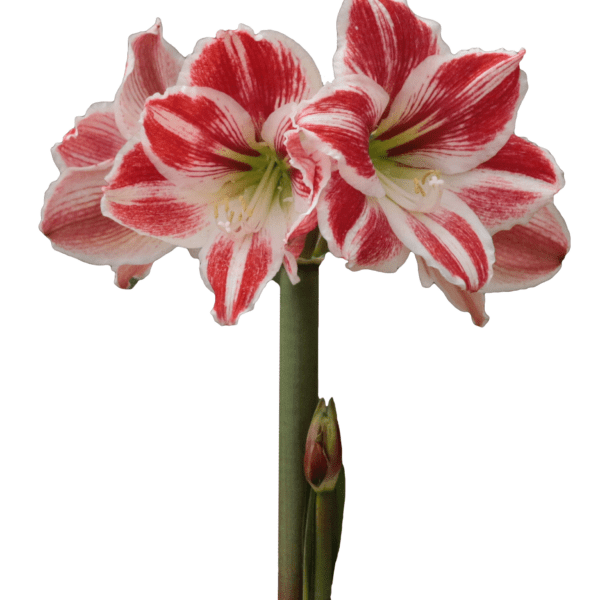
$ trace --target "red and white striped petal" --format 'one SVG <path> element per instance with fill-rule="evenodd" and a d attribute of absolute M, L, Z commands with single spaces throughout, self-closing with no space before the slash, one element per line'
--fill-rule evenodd
<path fill-rule="evenodd" d="M 493 277 L 482 291 L 491 292 L 512 291 L 532 287 L 548 280 L 560 270 L 562 262 L 570 248 L 570 236 L 565 221 L 553 204 L 548 204 L 537 212 L 526 225 L 516 225 L 512 229 L 498 232 L 493 237 L 496 254 L 496 262 L 493 269 Z"/>
<path fill-rule="evenodd" d="M 371 133 L 376 129 L 388 101 L 388 96 L 384 89 L 372 80 L 362 75 L 349 75 L 324 86 L 311 100 L 300 105 L 295 118 L 295 122 L 304 134 L 305 140 L 304 145 L 311 150 L 323 153 L 336 161 L 341 175 L 354 187 L 370 196 L 381 197 L 385 195 L 369 154 L 369 141 Z"/>
<path fill-rule="evenodd" d="M 486 52 L 479 50 L 469 50 L 456 55 L 432 56 L 426 59 L 410 75 L 391 106 L 389 115 L 381 124 L 376 138 L 387 148 L 387 157 L 401 157 L 401 162 L 409 166 L 439 170 L 445 174 L 462 173 L 478 166 L 498 153 L 513 133 L 517 110 L 526 90 L 526 78 L 518 66 L 525 52 L 514 53 L 506 51 Z"/>
<path fill-rule="evenodd" d="M 171 250 L 173 246 L 156 239 L 140 235 L 101 214 L 102 187 L 106 184 L 105 178 L 112 167 L 112 163 L 104 163 L 96 166 L 68 169 L 47 189 L 40 230 L 50 239 L 57 250 L 91 264 L 107 264 L 115 268 L 125 265 L 142 265 L 148 270 L 148 265 Z"/>
<path fill-rule="evenodd" d="M 126 69 L 123 81 L 116 95 L 115 104 L 116 122 L 123 136 L 128 139 L 133 136 L 139 127 L 139 121 L 146 99 L 157 93 L 164 93 L 166 89 L 176 83 L 184 58 L 180 53 L 163 39 L 161 22 L 158 18 L 154 25 L 147 31 L 130 36 Z"/>
<path fill-rule="evenodd" d="M 92 104 L 84 116 L 76 118 L 74 128 L 66 134 L 61 142 L 52 148 L 53 159 L 61 171 L 69 167 L 85 167 L 95 165 L 114 158 L 125 143 L 125 139 L 121 134 L 116 123 L 113 102 L 103 102 Z"/>
<path fill-rule="evenodd" d="M 269 147 L 274 148 L 280 158 L 289 158 L 289 169 L 288 174 L 291 181 L 295 215 L 290 211 L 288 220 L 290 232 L 286 239 L 305 234 L 316 226 L 316 215 L 307 221 L 304 215 L 312 210 L 329 174 L 329 162 L 324 171 L 321 159 L 317 160 L 306 151 L 301 142 L 293 121 L 293 115 L 297 106 L 293 103 L 279 108 L 269 116 L 262 129 L 261 138 Z M 315 221 L 311 228 L 306 229 L 306 224 Z"/>
<path fill-rule="evenodd" d="M 491 233 L 510 228 L 519 223 L 523 224 L 539 209 L 552 200 L 553 196 L 564 186 L 564 175 L 549 152 L 522 138 L 513 135 L 496 156 L 469 172 L 451 176 L 444 176 L 445 186 L 451 190 L 475 212 L 482 223 Z"/>
<path fill-rule="evenodd" d="M 115 272 L 115 285 L 123 289 L 131 289 L 140 280 L 145 278 L 150 272 L 152 265 L 153 264 L 137 265 L 124 265 L 117 267 L 113 267 L 113 271 Z"/>
<path fill-rule="evenodd" d="M 490 320 L 485 311 L 485 292 L 513 291 L 535 286 L 553 277 L 560 269 L 563 260 L 569 249 L 570 239 L 568 230 L 562 217 L 553 204 L 549 204 L 537 212 L 527 225 L 518 225 L 507 231 L 501 231 L 493 236 L 496 253 L 496 261 L 493 267 L 493 278 L 480 292 L 468 292 L 449 282 L 435 269 L 427 265 L 422 258 L 417 257 L 421 282 L 424 287 L 429 287 L 434 283 L 443 291 L 449 301 L 461 311 L 469 312 L 475 325 L 483 326 Z"/>
<path fill-rule="evenodd" d="M 200 252 L 200 272 L 205 283 L 215 294 L 215 304 L 211 313 L 220 325 L 235 325 L 241 314 L 252 309 L 264 287 L 278 272 L 283 262 L 284 252 L 285 221 L 282 215 L 274 208 L 270 213 L 266 226 L 255 233 L 240 237 L 231 236 L 216 228 L 212 229 L 213 235 Z"/>
<path fill-rule="evenodd" d="M 222 92 L 234 99 L 250 114 L 258 133 L 270 114 L 280 107 L 291 102 L 299 102 L 312 96 L 323 85 L 315 63 L 305 50 L 295 42 L 281 33 L 270 31 L 263 31 L 255 35 L 251 28 L 244 26 L 235 31 L 220 31 L 215 38 L 206 38 L 198 42 L 192 55 L 187 57 L 177 85 L 209 87 Z"/>
<path fill-rule="evenodd" d="M 494 250 L 491 237 L 471 209 L 452 193 L 444 190 L 439 208 L 429 213 L 415 213 L 407 211 L 386 198 L 378 200 L 386 215 L 392 230 L 409 249 L 425 260 L 427 264 L 439 270 L 447 280 L 469 291 L 477 291 L 488 282 L 492 274 L 492 265 L 494 261 Z"/>
<path fill-rule="evenodd" d="M 290 103 L 280 107 L 269 115 L 262 127 L 260 135 L 260 139 L 265 142 L 268 146 L 274 149 L 280 158 L 284 158 L 288 156 L 288 151 L 286 145 L 286 137 L 289 131 L 294 129 L 293 116 L 297 108 L 297 103 Z"/>
<path fill-rule="evenodd" d="M 294 200 L 294 207 L 297 217 L 289 222 L 289 233 L 286 240 L 290 241 L 294 236 L 306 234 L 316 226 L 316 213 L 309 218 L 307 216 L 313 213 L 321 193 L 329 180 L 331 172 L 331 162 L 329 158 L 317 152 L 309 153 L 303 145 L 301 139 L 301 134 L 297 129 L 289 130 L 285 136 L 285 146 L 288 154 L 290 167 L 289 173 L 291 182 Z"/>
<path fill-rule="evenodd" d="M 144 150 L 159 172 L 171 181 L 185 185 L 202 185 L 201 191 L 210 192 L 217 191 L 226 179 L 237 173 L 252 170 L 246 160 L 258 157 L 260 153 L 251 147 L 255 139 L 255 133 L 251 117 L 235 100 L 221 92 L 208 88 L 172 87 L 163 95 L 148 99 L 144 110 L 141 137 Z"/>
<path fill-rule="evenodd" d="M 423 287 L 429 287 L 435 283 L 437 287 L 442 290 L 449 302 L 459 310 L 470 314 L 474 324 L 480 327 L 485 326 L 489 320 L 489 317 L 485 311 L 485 294 L 481 292 L 469 292 L 451 283 L 444 278 L 438 270 L 432 267 L 428 266 L 422 258 L 417 256 L 419 274 Z"/>
<path fill-rule="evenodd" d="M 347 183 L 338 172 L 334 172 L 317 205 L 319 228 L 328 243 L 330 250 L 335 256 L 346 259 L 348 268 L 352 270 L 369 269 L 384 272 L 395 272 L 407 259 L 409 251 L 392 229 L 377 199 L 370 198 Z"/>
<path fill-rule="evenodd" d="M 410 73 L 416 67 L 428 56 L 450 52 L 440 36 L 440 26 L 436 23 L 421 19 L 414 14 L 402 0 L 345 0 L 340 11 L 337 22 L 338 36 L 338 48 L 334 58 L 334 72 L 337 77 L 353 73 L 361 73 L 372 79 L 385 89 L 392 101 L 397 95 Z"/>
<path fill-rule="evenodd" d="M 204 229 L 213 223 L 212 208 L 199 198 L 197 191 L 175 185 L 160 174 L 145 154 L 141 143 L 133 138 L 124 148 L 117 158 L 114 166 L 107 178 L 108 186 L 104 188 L 104 196 L 102 200 L 102 213 L 115 221 L 142 234 L 155 237 L 178 246 L 193 248 L 201 246 L 205 237 Z"/>

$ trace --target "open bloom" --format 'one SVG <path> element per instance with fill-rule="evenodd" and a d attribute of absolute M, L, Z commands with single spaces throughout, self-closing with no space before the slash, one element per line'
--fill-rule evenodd
<path fill-rule="evenodd" d="M 315 63 L 300 46 L 278 32 L 266 31 L 256 34 L 242 25 L 238 31 L 220 31 L 215 38 L 202 39 L 184 64 L 176 85 L 146 101 L 140 132 L 122 150 L 108 179 L 102 204 L 104 214 L 136 231 L 185 248 L 199 248 L 201 276 L 215 294 L 214 317 L 221 324 L 235 324 L 240 314 L 251 309 L 263 288 L 284 264 L 292 280 L 297 282 L 296 265 L 306 234 L 316 226 L 316 214 L 308 214 L 328 173 L 326 165 L 322 171 L 302 149 L 293 128 L 292 115 L 298 103 L 312 96 L 322 85 Z M 290 148 L 296 149 L 291 159 Z"/>
<path fill-rule="evenodd" d="M 528 222 L 535 214 L 553 221 L 564 241 L 566 230 L 553 207 L 549 213 L 539 213 L 565 182 L 551 154 L 514 134 L 515 115 L 526 90 L 525 74 L 518 68 L 524 52 L 468 50 L 452 55 L 441 39 L 439 25 L 416 17 L 402 0 L 345 0 L 338 19 L 338 49 L 334 59 L 336 79 L 299 108 L 296 120 L 306 149 L 333 161 L 336 168 L 317 206 L 319 227 L 334 255 L 347 259 L 349 269 L 398 270 L 411 251 L 418 255 L 425 284 L 437 279 L 468 293 L 502 288 L 503 265 L 494 271 L 494 260 L 506 261 L 494 244 L 505 247 L 506 231 L 519 225 L 531 232 Z M 515 277 L 511 282 L 512 290 L 532 284 L 535 277 Z M 519 249 L 519 242 L 510 242 L 512 258 Z M 537 283 L 558 270 L 555 263 Z"/>
<path fill-rule="evenodd" d="M 57 250 L 91 264 L 110 265 L 115 272 L 115 282 L 119 287 L 126 288 L 147 275 L 153 262 L 175 247 L 157 239 L 141 235 L 102 215 L 100 205 L 107 176 L 112 168 L 117 153 L 135 133 L 139 127 L 138 122 L 146 98 L 174 84 L 184 58 L 162 38 L 162 24 L 158 21 L 148 31 L 130 36 L 126 72 L 114 102 L 94 103 L 84 116 L 76 120 L 76 125 L 53 150 L 53 157 L 60 170 L 60 177 L 49 188 L 46 194 L 40 227 L 43 233 L 49 237 Z"/>

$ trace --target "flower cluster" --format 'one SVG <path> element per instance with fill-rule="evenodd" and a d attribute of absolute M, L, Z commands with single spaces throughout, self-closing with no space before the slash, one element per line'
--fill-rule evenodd
<path fill-rule="evenodd" d="M 452 54 L 441 38 L 439 25 L 416 16 L 402 0 L 344 0 L 338 19 L 338 48 L 334 58 L 334 80 L 324 86 L 313 60 L 298 44 L 280 33 L 241 28 L 201 40 L 186 59 L 164 40 L 159 20 L 149 31 L 131 36 L 125 77 L 113 103 L 94 104 L 52 152 L 62 174 L 47 191 L 41 227 L 57 249 L 87 262 L 112 266 L 119 287 L 127 287 L 148 273 L 153 262 L 179 245 L 199 259 L 202 278 L 215 295 L 214 316 L 220 324 L 233 324 L 252 307 L 265 286 L 283 267 L 293 283 L 298 281 L 297 265 L 308 234 L 317 230 L 334 256 L 345 259 L 349 268 L 395 272 L 414 252 L 423 286 L 437 285 L 457 308 L 470 313 L 475 324 L 485 325 L 484 292 L 517 290 L 539 284 L 556 274 L 569 247 L 569 232 L 552 199 L 564 184 L 563 175 L 549 152 L 514 134 L 516 115 L 528 85 L 519 65 L 524 52 L 470 50 Z"/>

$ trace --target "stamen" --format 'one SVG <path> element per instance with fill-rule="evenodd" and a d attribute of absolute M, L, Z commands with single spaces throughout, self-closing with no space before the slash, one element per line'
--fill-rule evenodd
<path fill-rule="evenodd" d="M 414 178 L 414 193 L 422 195 L 424 198 L 426 195 L 426 193 L 420 182 L 417 178 Z M 424 179 L 422 183 L 425 183 Z"/>
<path fill-rule="evenodd" d="M 442 199 L 444 181 L 439 177 L 440 171 L 430 170 L 417 177 L 388 176 L 383 170 L 377 170 L 379 179 L 385 191 L 387 198 L 403 208 L 412 212 L 427 213 L 434 211 L 438 208 Z M 414 175 L 416 170 L 412 170 Z"/>
<path fill-rule="evenodd" d="M 433 170 L 429 170 L 425 172 L 421 180 L 423 184 L 425 184 L 428 177 L 429 177 L 440 172 Z"/>
<path fill-rule="evenodd" d="M 256 169 L 249 178 L 240 177 L 225 184 L 215 198 L 214 207 L 215 220 L 220 229 L 232 235 L 245 235 L 258 231 L 264 226 L 272 207 L 273 203 L 281 203 L 284 190 L 291 192 L 291 187 L 287 173 L 287 169 L 282 168 L 281 163 L 273 151 L 273 157 L 268 153 L 263 154 L 261 167 Z"/>

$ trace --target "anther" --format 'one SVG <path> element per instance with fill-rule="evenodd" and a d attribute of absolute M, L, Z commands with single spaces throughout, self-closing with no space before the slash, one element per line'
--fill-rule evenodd
<path fill-rule="evenodd" d="M 422 196 L 426 196 L 426 193 L 420 181 L 416 178 L 414 178 L 414 190 L 415 194 L 421 194 Z"/>
<path fill-rule="evenodd" d="M 425 184 L 428 177 L 429 177 L 432 175 L 438 174 L 439 173 L 435 170 L 429 170 L 427 171 L 426 171 L 421 180 L 423 184 Z"/>

